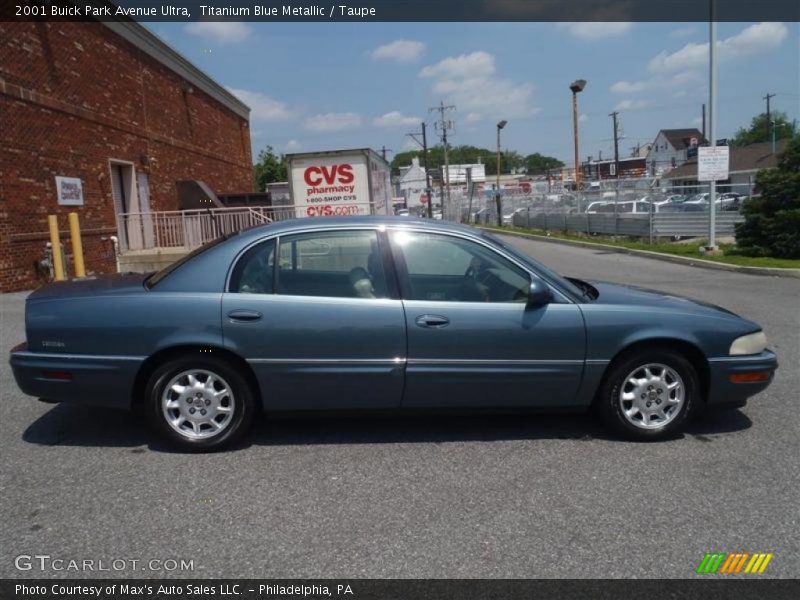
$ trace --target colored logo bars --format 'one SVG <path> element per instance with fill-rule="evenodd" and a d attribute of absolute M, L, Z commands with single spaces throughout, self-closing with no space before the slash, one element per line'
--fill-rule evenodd
<path fill-rule="evenodd" d="M 773 557 L 773 553 L 751 553 L 706 553 L 703 559 L 695 571 L 699 574 L 762 574 Z"/>

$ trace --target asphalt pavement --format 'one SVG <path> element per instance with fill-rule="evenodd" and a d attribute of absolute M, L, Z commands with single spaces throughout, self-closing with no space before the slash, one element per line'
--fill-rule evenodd
<path fill-rule="evenodd" d="M 800 577 L 800 281 L 703 269 L 607 252 L 508 237 L 508 241 L 564 274 L 660 289 L 719 304 L 762 324 L 782 365 L 772 386 L 742 409 L 709 416 L 691 424 L 685 436 L 656 444 L 616 441 L 588 416 L 462 417 L 280 421 L 259 422 L 245 444 L 226 453 L 193 455 L 170 452 L 149 434 L 142 419 L 129 413 L 41 403 L 17 390 L 5 357 L 0 364 L 0 505 L 0 577 L 177 577 L 480 578 L 691 577 L 706 552 L 772 552 L 775 556 L 762 577 Z M 0 349 L 6 351 L 24 338 L 23 294 L 0 295 Z M 29 563 L 19 555 L 45 555 L 62 560 L 126 561 L 122 570 L 88 571 L 19 569 Z M 193 561 L 193 570 L 149 570 L 148 560 Z"/>

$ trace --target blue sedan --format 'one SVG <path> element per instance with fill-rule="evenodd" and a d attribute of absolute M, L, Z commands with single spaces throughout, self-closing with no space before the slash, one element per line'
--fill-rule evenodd
<path fill-rule="evenodd" d="M 760 326 L 721 308 L 658 292 L 563 277 L 487 233 L 426 219 L 363 217 L 294 220 L 246 230 L 204 246 L 158 273 L 101 276 L 49 284 L 32 293 L 26 301 L 26 341 L 12 350 L 10 360 L 17 383 L 25 393 L 44 399 L 125 408 L 142 405 L 154 429 L 169 441 L 185 449 L 221 448 L 244 434 L 258 412 L 465 410 L 595 410 L 616 432 L 633 439 L 656 439 L 675 434 L 692 415 L 710 406 L 738 407 L 770 384 L 778 363 Z"/>

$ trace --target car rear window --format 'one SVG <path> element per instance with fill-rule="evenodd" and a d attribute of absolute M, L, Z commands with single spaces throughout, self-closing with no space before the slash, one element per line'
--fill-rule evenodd
<path fill-rule="evenodd" d="M 180 259 L 159 271 L 154 273 L 145 280 L 145 284 L 146 288 L 151 289 L 170 274 L 186 263 L 194 258 L 229 239 L 238 233 L 233 233 L 218 238 L 190 252 Z"/>

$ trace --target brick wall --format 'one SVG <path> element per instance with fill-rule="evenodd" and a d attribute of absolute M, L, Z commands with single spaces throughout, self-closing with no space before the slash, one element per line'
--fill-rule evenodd
<path fill-rule="evenodd" d="M 151 210 L 177 210 L 176 180 L 203 179 L 216 193 L 236 193 L 253 191 L 249 128 L 244 119 L 98 23 L 4 23 L 0 24 L 0 291 L 29 290 L 38 284 L 32 262 L 41 258 L 48 238 L 47 215 L 56 213 L 68 255 L 67 212 L 79 212 L 88 272 L 113 272 L 116 264 L 108 236 L 116 234 L 115 210 L 111 192 L 109 159 L 129 162 L 149 175 Z M 58 206 L 55 185 L 56 175 L 82 178 L 84 194 L 84 207 Z"/>

